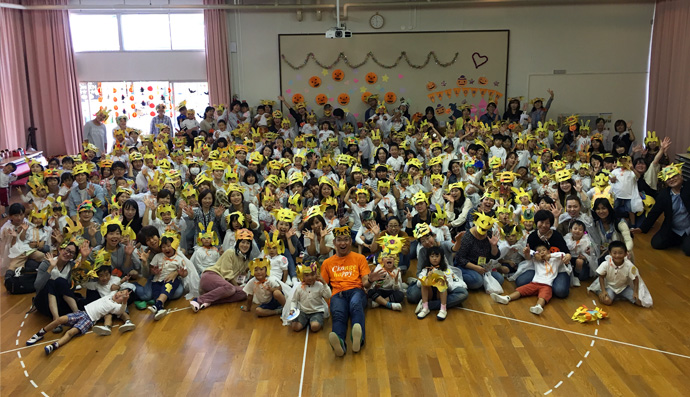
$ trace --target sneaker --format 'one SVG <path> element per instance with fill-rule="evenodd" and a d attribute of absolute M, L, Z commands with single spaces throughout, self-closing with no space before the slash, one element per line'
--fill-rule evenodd
<path fill-rule="evenodd" d="M 103 325 L 98 325 L 93 327 L 93 330 L 95 334 L 103 336 L 107 336 L 111 335 L 111 327 Z"/>
<path fill-rule="evenodd" d="M 190 307 L 191 305 L 192 309 L 195 313 L 199 311 L 201 306 L 198 301 L 194 300 L 191 300 L 190 303 Z"/>
<path fill-rule="evenodd" d="M 402 310 L 402 306 L 401 303 L 391 303 L 391 309 L 395 311 L 400 311 Z"/>
<path fill-rule="evenodd" d="M 427 308 L 423 308 L 422 306 L 422 309 L 417 313 L 417 317 L 418 319 L 422 319 L 426 317 L 430 312 L 431 311 Z"/>
<path fill-rule="evenodd" d="M 362 328 L 360 324 L 354 324 L 352 328 L 351 334 L 352 342 L 352 350 L 354 353 L 358 353 L 360 351 L 362 343 Z"/>
<path fill-rule="evenodd" d="M 62 333 L 63 331 L 63 327 L 60 325 L 59 325 L 53 329 L 52 332 L 58 334 L 58 333 Z"/>
<path fill-rule="evenodd" d="M 337 357 L 342 357 L 345 353 L 345 349 L 343 341 L 339 338 L 335 332 L 331 332 L 329 335 L 329 342 L 334 352 Z"/>
<path fill-rule="evenodd" d="M 530 308 L 530 312 L 534 314 L 539 315 L 543 312 L 543 307 L 540 305 L 538 304 Z"/>
<path fill-rule="evenodd" d="M 33 345 L 44 338 L 44 335 L 40 335 L 37 333 L 36 332 L 28 341 L 27 339 L 26 345 L 29 346 Z"/>
<path fill-rule="evenodd" d="M 491 297 L 495 302 L 500 303 L 506 305 L 510 302 L 510 298 L 507 296 L 500 295 L 492 292 Z"/>
<path fill-rule="evenodd" d="M 204 303 L 200 305 L 199 310 L 202 310 L 210 306 L 212 304 L 210 303 Z"/>
<path fill-rule="evenodd" d="M 415 310 L 415 314 L 417 314 L 422 310 L 423 306 L 423 301 L 422 303 L 421 299 L 417 306 Z"/>
<path fill-rule="evenodd" d="M 441 309 L 437 315 L 437 320 L 439 321 L 443 321 L 446 319 L 447 315 L 447 310 L 445 310 Z"/>
<path fill-rule="evenodd" d="M 134 330 L 136 327 L 136 325 L 129 320 L 127 320 L 123 325 L 119 327 L 119 332 L 122 333 Z"/>
<path fill-rule="evenodd" d="M 134 303 L 135 307 L 139 310 L 145 310 L 147 307 L 147 302 L 143 301 L 135 301 Z"/>
<path fill-rule="evenodd" d="M 371 301 L 371 308 L 376 308 L 380 306 L 376 301 Z"/>
<path fill-rule="evenodd" d="M 294 286 L 293 285 L 292 279 L 289 277 L 288 277 L 285 282 L 286 285 L 290 287 Z"/>
<path fill-rule="evenodd" d="M 580 282 L 579 278 L 575 277 L 573 277 L 572 283 L 574 287 L 579 287 L 581 286 L 581 282 Z"/>
<path fill-rule="evenodd" d="M 405 291 L 407 290 L 409 286 L 408 283 L 404 283 L 404 281 L 401 285 L 401 290 Z"/>
<path fill-rule="evenodd" d="M 153 319 L 157 321 L 163 318 L 167 315 L 169 311 L 165 309 L 161 309 L 156 312 Z"/>
<path fill-rule="evenodd" d="M 149 306 L 146 308 L 152 312 L 152 313 L 156 314 L 158 310 L 158 309 L 154 304 L 153 306 Z"/>
<path fill-rule="evenodd" d="M 55 349 L 55 347 L 51 344 L 50 344 L 46 346 L 45 345 L 44 350 L 46 355 L 50 355 Z"/>

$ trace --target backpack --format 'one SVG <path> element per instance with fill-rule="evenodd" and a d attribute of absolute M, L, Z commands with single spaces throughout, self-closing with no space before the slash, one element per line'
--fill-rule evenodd
<path fill-rule="evenodd" d="M 34 283 L 38 273 L 22 273 L 21 268 L 16 271 L 8 270 L 5 275 L 4 286 L 10 294 L 26 294 L 35 292 Z"/>

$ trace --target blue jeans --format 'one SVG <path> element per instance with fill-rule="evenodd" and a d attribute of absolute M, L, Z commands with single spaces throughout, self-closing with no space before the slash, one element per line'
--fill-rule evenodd
<path fill-rule="evenodd" d="M 332 331 L 336 333 L 340 339 L 344 341 L 346 337 L 348 325 L 348 319 L 351 320 L 352 325 L 356 324 L 360 324 L 362 329 L 362 341 L 365 341 L 365 318 L 364 311 L 367 301 L 367 296 L 363 289 L 354 288 L 349 290 L 339 292 L 331 297 L 331 304 L 330 308 L 332 317 Z"/>
<path fill-rule="evenodd" d="M 448 291 L 447 302 L 447 307 L 449 308 L 462 305 L 460 304 L 467 299 L 468 295 L 467 289 L 460 287 Z M 407 295 L 407 299 L 410 304 L 417 304 L 421 299 L 421 288 L 415 283 L 408 286 Z M 428 303 L 430 310 L 440 310 L 440 300 L 438 299 L 436 289 L 432 289 L 433 293 L 432 298 L 430 298 Z"/>
<path fill-rule="evenodd" d="M 571 265 L 574 273 L 577 278 L 581 281 L 586 281 L 590 279 L 590 264 L 587 262 L 583 263 L 581 270 L 577 271 L 575 268 L 576 266 L 576 262 L 577 258 L 573 257 L 571 260 Z"/>
<path fill-rule="evenodd" d="M 570 276 L 565 272 L 560 272 L 553 281 L 552 285 L 553 295 L 557 297 L 562 299 L 567 298 L 569 294 L 570 282 Z M 536 271 L 532 270 L 529 270 L 519 276 L 516 280 L 516 286 L 518 287 L 530 283 L 534 277 Z"/>
<path fill-rule="evenodd" d="M 410 260 L 415 259 L 417 259 L 418 240 L 415 240 L 411 242 L 410 247 L 409 258 Z"/>
<path fill-rule="evenodd" d="M 467 285 L 468 289 L 473 290 L 483 288 L 483 276 L 476 271 L 469 269 L 461 268 L 463 279 Z M 492 276 L 500 283 L 498 284 L 503 284 L 504 279 L 503 275 L 496 271 L 492 271 Z"/>
<path fill-rule="evenodd" d="M 399 256 L 399 262 L 398 267 L 401 271 L 401 275 L 404 275 L 409 268 L 410 262 L 410 254 L 405 255 L 401 253 Z"/>
<path fill-rule="evenodd" d="M 153 300 L 153 296 L 152 285 L 151 279 L 148 279 L 146 284 L 142 287 L 143 286 L 137 286 L 135 293 L 137 300 L 144 301 L 148 301 Z M 175 290 L 169 297 L 169 300 L 173 300 L 178 299 L 183 296 L 184 292 L 184 285 L 180 282 L 179 286 Z M 158 294 L 154 297 L 157 298 Z"/>
<path fill-rule="evenodd" d="M 282 254 L 287 258 L 288 262 L 288 273 L 290 277 L 295 277 L 297 276 L 296 271 L 296 264 L 295 260 L 287 247 L 286 246 L 285 252 Z"/>
<path fill-rule="evenodd" d="M 634 291 L 632 287 L 628 286 L 621 293 L 617 294 L 610 288 L 606 288 L 606 292 L 612 301 L 619 300 L 626 300 L 632 303 L 635 303 L 634 295 Z"/>

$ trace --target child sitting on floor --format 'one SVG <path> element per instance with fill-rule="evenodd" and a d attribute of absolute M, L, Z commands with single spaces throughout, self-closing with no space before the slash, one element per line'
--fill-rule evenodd
<path fill-rule="evenodd" d="M 379 240 L 382 250 L 379 256 L 379 263 L 375 268 L 374 273 L 380 272 L 381 268 L 386 271 L 382 279 L 372 283 L 367 293 L 369 298 L 372 300 L 371 304 L 372 308 L 382 306 L 395 311 L 401 311 L 402 307 L 401 303 L 404 299 L 404 294 L 402 290 L 401 270 L 397 268 L 397 264 L 403 244 L 403 240 L 396 236 L 392 236 L 384 235 Z"/>
<path fill-rule="evenodd" d="M 26 342 L 28 346 L 32 345 L 43 339 L 46 333 L 46 329 L 52 329 L 65 324 L 72 327 L 57 341 L 44 347 L 46 355 L 50 354 L 55 350 L 69 342 L 71 338 L 79 334 L 83 335 L 87 333 L 94 323 L 107 314 L 120 314 L 124 313 L 131 289 L 124 288 L 114 294 L 99 299 L 85 306 L 84 311 L 80 311 L 62 316 L 43 327 Z"/>
<path fill-rule="evenodd" d="M 217 247 L 219 243 L 218 238 L 213 228 L 213 222 L 211 221 L 205 229 L 201 223 L 198 225 L 200 230 L 197 241 L 197 245 L 191 258 L 190 259 L 200 275 L 207 268 L 216 264 L 220 257 L 220 253 Z M 235 233 L 227 233 L 231 235 Z"/>
<path fill-rule="evenodd" d="M 298 332 L 309 326 L 312 332 L 317 332 L 322 329 L 324 321 L 324 312 L 327 308 L 324 301 L 331 298 L 331 290 L 327 283 L 324 282 L 318 270 L 317 262 L 313 262 L 308 265 L 299 265 L 298 277 L 299 275 L 301 282 L 294 290 L 291 303 L 291 316 L 298 308 L 299 312 L 298 317 L 291 322 L 291 327 L 293 331 Z"/>
<path fill-rule="evenodd" d="M 627 300 L 638 306 L 651 307 L 652 301 L 646 286 L 639 275 L 639 271 L 627 257 L 628 252 L 625 243 L 621 241 L 613 241 L 608 245 L 608 250 L 610 254 L 606 256 L 605 260 L 600 264 L 596 271 L 599 277 L 587 290 L 597 293 L 601 302 L 606 305 L 611 305 L 616 300 Z"/>
<path fill-rule="evenodd" d="M 181 283 L 181 279 L 187 276 L 188 272 L 184 256 L 177 252 L 179 241 L 172 237 L 164 235 L 160 241 L 161 252 L 155 255 L 150 264 L 150 270 L 153 275 L 152 284 L 152 297 L 156 297 L 155 305 L 147 307 L 154 313 L 154 320 L 160 320 L 168 314 L 168 310 L 164 309 L 164 304 L 177 289 Z M 166 280 L 174 271 L 179 275 L 172 280 Z"/>
<path fill-rule="evenodd" d="M 580 286 L 580 282 L 589 279 L 592 271 L 592 267 L 596 261 L 596 247 L 593 243 L 590 237 L 586 232 L 587 231 L 584 222 L 577 220 L 573 220 L 570 225 L 569 233 L 564 236 L 565 241 L 574 260 L 571 264 L 573 265 L 573 277 L 571 277 L 573 286 Z"/>
<path fill-rule="evenodd" d="M 96 268 L 97 280 L 93 280 L 86 283 L 87 293 L 87 302 L 91 303 L 101 298 L 111 296 L 124 287 L 133 290 L 135 286 L 131 283 L 123 284 L 129 280 L 129 275 L 122 278 L 112 275 L 112 269 L 108 260 L 105 264 L 102 254 L 96 257 L 96 262 L 93 267 Z M 104 316 L 104 325 L 94 325 L 93 329 L 96 334 L 104 336 L 111 335 L 112 321 L 112 314 L 109 313 Z M 124 321 L 123 325 L 119 327 L 119 332 L 125 332 L 135 329 L 135 324 L 131 322 L 126 310 L 118 316 Z"/>
<path fill-rule="evenodd" d="M 571 255 L 560 252 L 551 253 L 548 246 L 541 241 L 536 247 L 536 251 L 533 256 L 528 246 L 524 250 L 524 255 L 528 260 L 531 256 L 535 266 L 535 275 L 532 282 L 516 288 L 516 291 L 508 295 L 499 295 L 495 293 L 491 294 L 492 299 L 496 302 L 507 305 L 510 301 L 519 299 L 524 296 L 529 296 L 538 295 L 538 300 L 536 305 L 530 308 L 531 313 L 539 315 L 543 312 L 543 307 L 548 303 L 552 296 L 552 285 L 553 281 L 559 273 L 559 269 L 570 262 Z"/>
<path fill-rule="evenodd" d="M 251 311 L 253 304 L 257 304 L 255 311 L 258 317 L 264 317 L 282 314 L 282 308 L 286 300 L 280 282 L 274 277 L 270 275 L 270 261 L 265 258 L 256 258 L 250 263 L 249 268 L 253 277 L 248 281 L 243 290 L 247 295 L 247 300 L 245 305 L 241 306 L 241 310 L 247 312 Z"/>

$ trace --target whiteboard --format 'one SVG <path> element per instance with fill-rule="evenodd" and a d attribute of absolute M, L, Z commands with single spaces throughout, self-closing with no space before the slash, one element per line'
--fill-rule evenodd
<path fill-rule="evenodd" d="M 633 122 L 632 126 L 638 142 L 642 142 L 645 133 L 646 107 L 646 97 L 648 73 L 594 73 L 590 74 L 569 74 L 529 75 L 528 98 L 541 97 L 548 98 L 547 89 L 551 89 L 556 93 L 547 117 L 556 119 L 559 114 L 578 114 L 611 113 L 612 123 L 619 119 Z M 607 125 L 608 129 L 613 130 L 613 125 Z"/>

